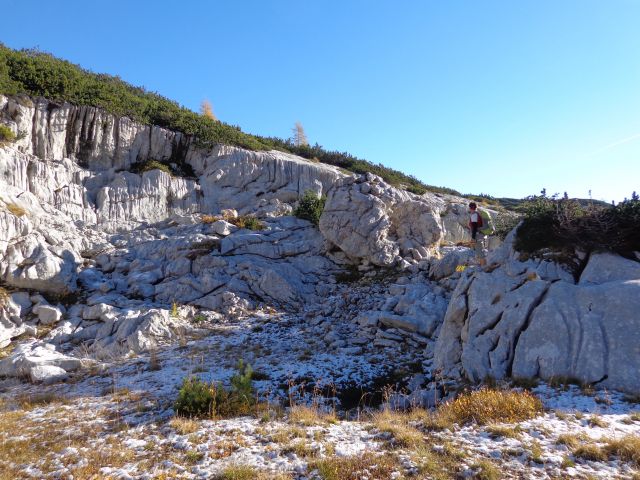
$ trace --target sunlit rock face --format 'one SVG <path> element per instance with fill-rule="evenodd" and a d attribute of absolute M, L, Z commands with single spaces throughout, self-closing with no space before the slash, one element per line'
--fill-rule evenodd
<path fill-rule="evenodd" d="M 635 393 L 640 391 L 640 332 L 637 313 L 640 306 L 640 263 L 609 253 L 592 254 L 578 279 L 552 261 L 530 260 L 521 263 L 511 247 L 514 234 L 490 259 L 499 267 L 490 272 L 478 271 L 464 274 L 452 296 L 436 346 L 435 366 L 445 374 L 457 377 L 463 376 L 477 382 L 489 377 L 500 379 L 506 377 L 569 378 L 588 383 Z"/>

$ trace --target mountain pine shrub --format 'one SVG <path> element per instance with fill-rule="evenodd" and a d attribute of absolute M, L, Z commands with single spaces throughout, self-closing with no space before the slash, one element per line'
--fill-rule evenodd
<path fill-rule="evenodd" d="M 518 251 L 534 255 L 550 251 L 571 254 L 577 249 L 588 253 L 596 251 L 609 251 L 626 256 L 632 256 L 634 251 L 640 251 L 640 199 L 636 193 L 632 194 L 631 198 L 612 206 L 605 206 L 596 203 L 586 204 L 575 199 L 569 199 L 566 195 L 561 199 L 556 195 L 549 197 L 543 189 L 540 196 L 530 196 L 522 206 L 524 215 L 523 222 L 517 231 L 515 247 Z"/>
<path fill-rule="evenodd" d="M 13 131 L 6 125 L 0 124 L 0 146 L 1 146 L 5 144 L 10 143 L 15 141 L 17 137 Z"/>
<path fill-rule="evenodd" d="M 235 416 L 248 415 L 254 412 L 256 404 L 256 394 L 252 383 L 253 371 L 250 365 L 240 360 L 237 367 L 237 373 L 232 376 L 230 381 L 231 386 L 228 390 L 220 383 L 204 381 L 194 377 L 189 377 L 184 379 L 176 400 L 174 404 L 174 409 L 177 415 L 187 417 L 217 417 L 226 418 Z"/>
<path fill-rule="evenodd" d="M 388 183 L 420 194 L 427 191 L 460 194 L 454 190 L 442 187 L 428 186 L 414 177 L 393 169 L 358 158 L 345 152 L 328 151 L 318 144 L 311 146 L 305 143 L 296 144 L 290 139 L 253 135 L 242 132 L 238 126 L 230 125 L 186 108 L 156 93 L 129 84 L 117 76 L 95 73 L 36 49 L 13 50 L 0 43 L 0 94 L 7 95 L 26 94 L 33 97 L 44 97 L 55 102 L 67 102 L 77 105 L 88 105 L 101 108 L 116 116 L 126 116 L 141 123 L 157 125 L 192 136 L 199 146 L 209 147 L 215 144 L 233 145 L 252 150 L 278 150 L 293 153 L 310 160 L 316 159 L 323 163 L 340 167 L 355 173 L 371 172 L 382 177 Z"/>
<path fill-rule="evenodd" d="M 319 221 L 325 206 L 326 200 L 325 196 L 318 197 L 313 191 L 307 190 L 302 197 L 293 213 L 296 217 L 307 220 L 313 223 L 317 226 L 319 225 Z"/>

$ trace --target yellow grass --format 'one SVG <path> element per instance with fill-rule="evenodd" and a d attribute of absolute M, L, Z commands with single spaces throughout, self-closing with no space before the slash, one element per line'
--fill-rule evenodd
<path fill-rule="evenodd" d="M 488 460 L 484 459 L 479 461 L 475 464 L 473 466 L 474 469 L 478 470 L 474 477 L 478 480 L 498 480 L 502 478 L 501 472 L 499 468 L 492 462 Z"/>
<path fill-rule="evenodd" d="M 14 203 L 7 203 L 6 206 L 7 210 L 15 216 L 17 217 L 21 217 L 25 215 L 27 213 L 25 209 L 18 205 Z"/>
<path fill-rule="evenodd" d="M 578 458 L 586 460 L 595 461 L 607 461 L 607 453 L 603 449 L 598 446 L 594 444 L 586 444 L 578 447 L 573 450 L 573 455 Z"/>
<path fill-rule="evenodd" d="M 618 456 L 621 460 L 633 463 L 635 466 L 640 467 L 640 436 L 636 435 L 628 435 L 619 439 L 612 440 L 608 440 L 603 448 L 604 451 L 610 456 Z"/>
<path fill-rule="evenodd" d="M 519 426 L 513 427 L 497 425 L 488 425 L 485 430 L 493 438 L 498 438 L 502 437 L 509 438 L 520 438 L 521 434 L 521 430 Z"/>
<path fill-rule="evenodd" d="M 526 391 L 510 391 L 484 388 L 473 392 L 462 394 L 455 399 L 440 406 L 436 415 L 442 421 L 463 424 L 475 422 L 481 425 L 494 422 L 510 423 L 527 420 L 535 417 L 543 412 L 543 405 L 540 399 Z"/>
<path fill-rule="evenodd" d="M 179 416 L 176 416 L 169 421 L 169 425 L 181 435 L 185 435 L 196 432 L 199 428 L 199 423 L 195 420 Z"/>
<path fill-rule="evenodd" d="M 368 453 L 360 456 L 342 457 L 333 457 L 314 461 L 309 463 L 309 470 L 318 470 L 319 477 L 323 480 L 359 480 L 366 476 L 368 479 L 388 479 L 392 473 L 399 468 L 398 462 L 396 458 L 390 454 L 375 455 L 371 453 Z"/>
<path fill-rule="evenodd" d="M 556 444 L 561 445 L 565 445 L 569 448 L 573 449 L 577 448 L 580 444 L 584 442 L 589 441 L 589 437 L 587 435 L 580 433 L 582 434 L 561 434 L 556 441 Z"/>
<path fill-rule="evenodd" d="M 373 422 L 376 428 L 382 432 L 390 433 L 395 443 L 403 447 L 415 447 L 424 442 L 424 434 L 413 426 L 409 425 L 410 416 L 403 413 L 389 410 L 385 410 L 373 416 Z"/>
<path fill-rule="evenodd" d="M 261 472 L 251 466 L 245 465 L 232 465 L 227 467 L 219 474 L 212 478 L 215 480 L 287 480 L 293 478 L 289 475 L 280 473 L 273 473 Z"/>
<path fill-rule="evenodd" d="M 216 222 L 216 221 L 220 220 L 220 218 L 216 216 L 212 215 L 208 215 L 204 214 L 206 215 L 202 215 L 202 222 L 206 224 L 208 224 Z"/>
<path fill-rule="evenodd" d="M 327 424 L 328 423 L 336 423 L 337 419 L 334 412 L 323 412 L 316 406 L 294 405 L 289 412 L 289 419 L 291 422 L 307 426 Z"/>

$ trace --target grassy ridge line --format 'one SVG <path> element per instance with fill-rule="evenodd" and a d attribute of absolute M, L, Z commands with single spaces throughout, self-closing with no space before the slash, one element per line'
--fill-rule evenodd
<path fill-rule="evenodd" d="M 252 150 L 281 150 L 358 173 L 371 172 L 380 176 L 389 183 L 420 195 L 427 191 L 460 195 L 456 190 L 427 185 L 412 176 L 379 164 L 374 164 L 343 152 L 327 151 L 317 144 L 313 146 L 295 146 L 290 141 L 274 137 L 265 137 L 243 133 L 239 127 L 216 121 L 192 111 L 165 97 L 140 87 L 132 86 L 118 77 L 105 74 L 97 74 L 49 54 L 35 50 L 14 50 L 6 47 L 0 43 L 0 94 L 8 95 L 23 94 L 44 97 L 54 101 L 98 107 L 117 116 L 127 116 L 140 123 L 159 126 L 193 136 L 200 146 L 207 147 L 216 144 L 228 144 Z"/>

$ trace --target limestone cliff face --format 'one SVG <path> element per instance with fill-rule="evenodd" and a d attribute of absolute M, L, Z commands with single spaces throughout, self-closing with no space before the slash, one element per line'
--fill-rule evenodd
<path fill-rule="evenodd" d="M 458 241 L 467 239 L 464 200 L 427 194 L 419 197 L 394 188 L 377 179 L 372 184 L 364 177 L 360 201 L 377 203 L 373 210 L 356 202 L 345 202 L 343 180 L 347 176 L 336 168 L 277 151 L 257 152 L 221 145 L 208 149 L 198 148 L 188 136 L 159 127 L 142 125 L 124 117 L 116 117 L 94 107 L 59 104 L 40 98 L 0 96 L 0 121 L 14 130 L 20 139 L 0 151 L 0 178 L 13 197 L 4 199 L 6 204 L 15 203 L 27 193 L 23 201 L 40 204 L 67 216 L 77 228 L 89 228 L 104 232 L 128 231 L 140 225 L 157 223 L 173 216 L 197 213 L 216 213 L 225 208 L 234 208 L 240 212 L 265 216 L 287 213 L 305 191 L 311 190 L 318 194 L 327 194 L 334 187 L 339 188 L 329 195 L 329 204 L 322 229 L 323 235 L 355 261 L 363 260 L 378 265 L 390 265 L 404 259 L 419 261 L 428 256 L 427 249 L 443 240 Z M 171 175 L 160 170 L 151 170 L 137 175 L 130 170 L 150 159 L 194 172 L 191 178 Z M 377 226 L 374 236 L 365 225 L 371 215 L 363 215 L 363 209 L 386 220 Z"/>
<path fill-rule="evenodd" d="M 463 376 L 477 383 L 488 377 L 499 379 L 508 377 L 523 378 L 537 377 L 545 379 L 568 378 L 634 393 L 640 391 L 640 333 L 637 313 L 640 308 L 640 263 L 609 253 L 592 254 L 578 280 L 560 265 L 551 261 L 537 260 L 520 261 L 511 244 L 514 236 L 514 231 L 503 246 L 488 258 L 497 268 L 490 272 L 476 271 L 463 275 L 452 296 L 435 350 L 435 365 L 443 374 L 455 377 Z"/>
<path fill-rule="evenodd" d="M 10 126 L 21 137 L 12 146 L 13 152 L 3 154 L 1 166 L 4 183 L 32 193 L 40 200 L 58 206 L 75 220 L 98 225 L 105 230 L 127 229 L 143 222 L 154 223 L 172 215 L 197 212 L 213 213 L 225 208 L 253 211 L 258 207 L 294 202 L 308 189 L 324 194 L 343 174 L 333 167 L 314 163 L 280 152 L 253 152 L 227 146 L 218 146 L 207 150 L 196 147 L 188 136 L 159 127 L 142 125 L 124 117 L 116 117 L 94 107 L 57 104 L 44 99 L 0 96 L 0 121 Z M 190 179 L 175 177 L 160 171 L 152 171 L 137 175 L 129 171 L 131 167 L 149 160 L 190 166 L 198 177 Z"/>

